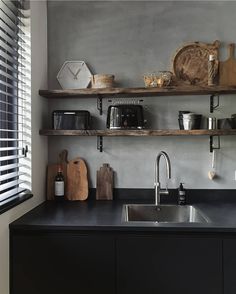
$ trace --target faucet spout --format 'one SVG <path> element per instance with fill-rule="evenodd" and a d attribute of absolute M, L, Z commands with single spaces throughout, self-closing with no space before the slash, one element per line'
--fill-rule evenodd
<path fill-rule="evenodd" d="M 160 204 L 160 195 L 163 194 L 167 194 L 169 193 L 167 188 L 164 190 L 161 189 L 161 185 L 159 177 L 159 172 L 160 158 L 163 156 L 165 160 L 166 165 L 166 169 L 167 177 L 169 180 L 171 177 L 171 166 L 169 157 L 166 152 L 162 151 L 157 155 L 155 163 L 155 179 L 154 183 L 155 191 L 155 204 L 156 206 Z"/>

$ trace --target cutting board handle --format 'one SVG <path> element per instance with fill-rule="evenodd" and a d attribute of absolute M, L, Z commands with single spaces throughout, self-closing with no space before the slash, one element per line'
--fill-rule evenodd
<path fill-rule="evenodd" d="M 234 53 L 235 45 L 236 44 L 232 43 L 228 45 L 229 54 L 229 58 L 231 59 L 234 58 Z"/>
<path fill-rule="evenodd" d="M 68 151 L 65 149 L 61 151 L 59 155 L 60 163 L 60 164 L 64 163 L 68 163 Z"/>

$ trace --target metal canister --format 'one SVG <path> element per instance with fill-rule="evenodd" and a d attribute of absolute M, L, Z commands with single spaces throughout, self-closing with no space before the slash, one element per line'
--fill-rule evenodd
<path fill-rule="evenodd" d="M 216 129 L 217 121 L 215 117 L 209 117 L 208 120 L 208 128 L 209 130 Z"/>

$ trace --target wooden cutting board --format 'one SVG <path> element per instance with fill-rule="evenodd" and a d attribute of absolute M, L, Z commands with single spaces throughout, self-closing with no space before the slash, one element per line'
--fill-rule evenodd
<path fill-rule="evenodd" d="M 229 53 L 229 57 L 226 61 L 220 62 L 219 69 L 219 83 L 220 85 L 231 86 L 235 86 L 236 84 L 236 59 L 234 58 L 234 54 L 235 44 L 229 44 L 228 47 Z"/>
<path fill-rule="evenodd" d="M 78 157 L 73 160 L 70 160 L 67 165 L 67 187 L 66 196 L 68 200 L 86 200 L 88 197 L 88 187 L 87 168 L 85 162 L 85 161 Z"/>
<path fill-rule="evenodd" d="M 96 199 L 99 200 L 112 200 L 113 198 L 113 171 L 109 164 L 105 163 L 100 169 L 101 170 L 97 171 L 97 176 L 96 195 Z"/>
<path fill-rule="evenodd" d="M 63 150 L 59 155 L 59 159 L 58 164 L 50 164 L 47 167 L 47 192 L 46 190 L 47 195 L 46 199 L 49 200 L 54 200 L 54 183 L 55 177 L 57 173 L 58 169 L 58 165 L 59 163 L 61 165 L 65 181 L 65 190 L 66 188 L 67 169 L 67 164 L 68 160 L 67 159 L 68 155 L 68 151 L 67 150 Z"/>
<path fill-rule="evenodd" d="M 208 85 L 208 62 L 210 54 L 215 56 L 216 60 L 218 60 L 218 50 L 221 43 L 217 40 L 212 44 L 203 43 L 199 42 L 195 42 L 187 43 L 177 50 L 174 56 L 172 61 L 173 65 L 173 69 L 172 70 L 176 78 L 178 84 L 203 85 Z"/>

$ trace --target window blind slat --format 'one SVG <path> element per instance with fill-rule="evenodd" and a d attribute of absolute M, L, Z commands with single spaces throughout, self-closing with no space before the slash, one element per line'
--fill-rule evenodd
<path fill-rule="evenodd" d="M 18 135 L 16 134 L 22 135 L 26 135 L 27 133 L 23 130 L 20 129 L 16 130 L 2 129 L 0 129 L 0 132 L 5 133 L 11 133 L 11 135 L 15 134 Z"/>
<path fill-rule="evenodd" d="M 0 94 L 1 94 L 4 96 L 5 95 L 9 97 L 19 99 L 19 97 L 17 96 L 2 90 L 0 90 Z M 24 98 L 20 98 L 22 100 L 26 100 Z M 0 96 L 1 99 L 1 95 Z"/>
<path fill-rule="evenodd" d="M 3 12 L 0 7 L 0 19 L 2 19 L 2 21 L 6 23 L 11 31 L 9 31 L 9 34 L 16 35 L 18 33 L 18 29 L 17 25 L 13 23 L 9 17 L 5 14 Z M 0 0 L 0 4 L 2 3 Z M 12 30 L 12 34 L 11 32 Z"/>
<path fill-rule="evenodd" d="M 7 106 L 16 107 L 24 109 L 25 107 L 14 103 L 10 103 L 0 100 L 0 105 L 1 103 L 3 108 L 3 105 Z"/>
<path fill-rule="evenodd" d="M 7 82 L 0 80 L 0 86 L 3 85 L 1 86 L 5 86 L 9 88 L 13 89 L 17 91 L 18 90 L 18 86 L 17 83 L 14 87 L 14 84 L 11 84 Z"/>
<path fill-rule="evenodd" d="M 7 120 L 0 120 L 0 124 L 1 122 L 15 125 L 16 124 L 17 125 L 18 123 L 19 127 L 25 127 L 25 123 L 23 122 L 18 122 Z"/>
<path fill-rule="evenodd" d="M 16 6 L 16 5 L 11 2 L 12 1 L 6 0 L 2 0 L 5 4 L 6 5 L 10 8 L 8 9 L 11 9 L 14 14 L 17 15 L 19 10 Z"/>
<path fill-rule="evenodd" d="M 1 80 L 0 81 L 0 86 L 2 83 L 2 85 L 10 88 L 17 91 L 25 92 L 25 90 L 21 89 L 20 90 L 17 84 L 15 86 Z M 7 92 L 3 93 L 6 94 L 10 94 Z M 3 92 L 2 90 L 1 92 Z"/>
<path fill-rule="evenodd" d="M 18 59 L 13 58 L 8 54 L 5 52 L 0 48 L 0 55 L 4 58 L 9 62 L 15 65 L 17 65 L 20 63 L 16 60 Z"/>
<path fill-rule="evenodd" d="M 13 173 L 8 173 L 4 175 L 0 175 L 0 182 L 3 181 L 14 178 L 19 177 L 26 174 L 27 173 L 19 172 L 11 172 Z"/>
<path fill-rule="evenodd" d="M 2 67 L 5 69 L 7 69 L 16 74 L 18 73 L 16 66 L 15 68 L 8 64 L 6 61 L 0 60 L 2 62 L 0 62 Z M 1 57 L 1 53 L 0 55 Z"/>
<path fill-rule="evenodd" d="M 0 157 L 0 162 L 3 161 L 5 161 L 17 159 L 24 158 L 24 156 L 22 155 L 14 155 L 10 156 L 4 156 Z"/>
<path fill-rule="evenodd" d="M 14 164 L 10 164 L 2 166 L 0 166 L 0 171 L 4 171 L 13 169 L 23 167 L 24 165 L 23 164 L 15 163 Z"/>
<path fill-rule="evenodd" d="M 18 194 L 26 190 L 26 188 L 23 188 L 19 187 L 17 188 L 11 189 L 11 190 L 4 193 L 0 195 L 0 202 L 5 200 L 16 195 L 17 194 Z"/>
<path fill-rule="evenodd" d="M 14 199 L 18 193 L 25 191 L 31 187 L 31 109 L 31 65 L 30 28 L 30 15 L 29 10 L 24 10 L 25 6 L 24 0 L 0 0 L 0 147 L 0 207 L 9 198 Z"/>
<path fill-rule="evenodd" d="M 8 115 L 12 117 L 16 116 L 21 118 L 21 120 L 23 116 L 24 118 L 24 115 L 22 114 L 18 114 L 20 113 L 14 112 L 12 110 L 12 112 L 0 110 L 0 114 L 10 114 Z M 0 131 L 9 131 L 11 130 L 5 129 L 0 129 Z"/>
<path fill-rule="evenodd" d="M 17 10 L 15 10 L 16 12 L 14 13 L 11 8 L 11 7 L 15 6 L 10 1 L 6 1 L 2 0 L 0 3 L 0 7 L 1 9 L 9 18 L 14 24 L 17 23 L 17 14 L 18 14 Z"/>
<path fill-rule="evenodd" d="M 2 194 L 1 191 L 3 191 L 10 188 L 15 187 L 23 183 L 25 181 L 21 180 L 13 180 L 9 182 L 4 184 L 0 184 L 0 195 Z"/>
<path fill-rule="evenodd" d="M 26 97 L 27 98 L 31 98 L 31 93 L 30 95 L 28 90 L 28 92 L 24 91 L 20 91 L 22 92 L 19 92 L 18 98 L 22 99 L 23 100 L 27 101 Z M 22 93 L 23 95 L 25 97 L 22 97 Z"/>
<path fill-rule="evenodd" d="M 0 69 L 0 75 L 1 75 L 12 81 L 17 82 L 19 82 L 19 79 L 12 75 L 8 74 L 8 73 L 3 71 L 3 70 Z"/>
<path fill-rule="evenodd" d="M 0 17 L 0 24 L 1 28 L 3 28 L 5 32 L 15 40 L 17 41 L 18 39 L 18 35 L 7 25 L 6 24 Z"/>
<path fill-rule="evenodd" d="M 21 137 L 23 136 L 27 136 L 27 132 L 24 132 L 26 131 L 21 129 L 17 130 L 2 130 L 4 129 L 0 130 L 0 132 L 2 132 L 2 134 L 0 135 L 4 136 L 2 135 L 8 136 L 9 133 L 11 136 L 19 137 L 19 139 L 21 135 Z M 6 134 L 3 134 L 4 133 Z"/>
<path fill-rule="evenodd" d="M 12 138 L 0 138 L 0 142 L 25 142 L 25 138 L 24 140 Z"/>
<path fill-rule="evenodd" d="M 23 148 L 17 147 L 0 147 L 0 152 L 11 151 L 21 150 Z"/>
<path fill-rule="evenodd" d="M 24 56 L 31 57 L 30 50 L 28 54 L 26 48 L 24 49 L 18 41 L 18 51 L 25 54 L 24 55 Z M 25 47 L 25 43 L 23 46 Z"/>
<path fill-rule="evenodd" d="M 0 21 L 0 25 L 1 35 L 0 35 L 2 39 L 6 41 L 12 46 L 15 48 L 18 48 L 19 47 L 18 43 L 16 39 L 12 37 L 9 37 L 8 32 L 7 34 L 8 29 L 7 25 L 1 20 Z"/>
<path fill-rule="evenodd" d="M 14 58 L 13 57 L 9 55 L 9 53 L 4 51 L 4 50 L 5 49 L 0 47 L 0 57 L 1 55 L 3 59 L 4 58 L 9 62 L 24 69 L 24 71 L 26 66 L 22 64 L 22 59 L 23 59 L 21 55 L 22 54 L 18 54 L 18 59 Z M 26 64 L 29 66 L 30 66 L 30 63 Z M 26 70 L 26 72 L 31 72 L 28 70 Z"/>
<path fill-rule="evenodd" d="M 6 43 L 4 42 L 0 39 L 0 46 L 12 55 L 13 55 L 17 57 L 19 56 L 18 51 L 17 53 L 17 48 L 11 47 Z"/>

